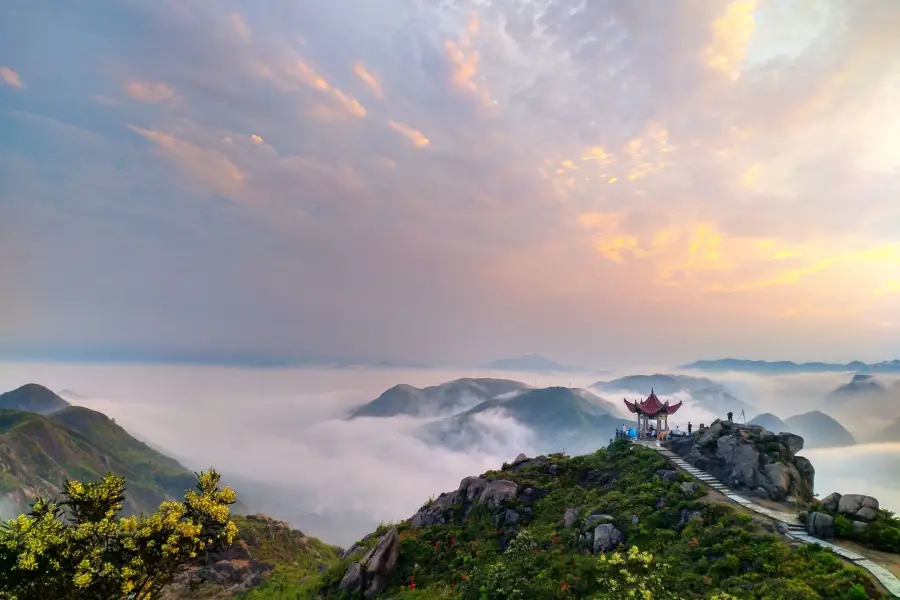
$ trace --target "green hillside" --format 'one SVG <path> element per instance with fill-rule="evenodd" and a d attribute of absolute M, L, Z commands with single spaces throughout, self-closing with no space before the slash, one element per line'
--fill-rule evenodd
<path fill-rule="evenodd" d="M 286 585 L 276 594 L 253 596 L 254 600 L 344 600 L 361 597 L 359 569 L 365 567 L 370 597 L 399 600 L 523 600 L 651 598 L 655 600 L 815 600 L 819 599 L 854 600 L 883 597 L 865 571 L 845 565 L 835 554 L 816 545 L 792 546 L 766 518 L 749 516 L 697 488 L 688 477 L 670 469 L 656 451 L 617 442 L 608 448 L 586 456 L 570 457 L 559 454 L 539 458 L 463 480 L 458 489 L 427 502 L 413 518 L 377 529 L 354 546 L 349 554 L 320 575 Z"/>
<path fill-rule="evenodd" d="M 50 414 L 70 406 L 64 399 L 45 387 L 38 384 L 30 383 L 0 395 L 0 409 L 19 410 L 41 414 Z"/>
<path fill-rule="evenodd" d="M 196 480 L 194 475 L 175 461 L 157 452 L 130 436 L 127 432 L 104 415 L 86 408 L 70 406 L 49 416 L 22 411 L 0 410 L 0 489 L 21 511 L 26 511 L 35 495 L 56 495 L 66 479 L 97 480 L 110 472 L 127 478 L 125 511 L 129 513 L 153 511 L 163 500 L 182 497 L 186 489 L 193 488 Z"/>

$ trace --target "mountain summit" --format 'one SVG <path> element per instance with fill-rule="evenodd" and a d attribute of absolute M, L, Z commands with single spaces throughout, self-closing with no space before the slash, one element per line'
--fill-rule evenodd
<path fill-rule="evenodd" d="M 19 410 L 46 415 L 56 412 L 70 406 L 68 402 L 46 387 L 35 383 L 30 383 L 0 395 L 0 409 Z"/>

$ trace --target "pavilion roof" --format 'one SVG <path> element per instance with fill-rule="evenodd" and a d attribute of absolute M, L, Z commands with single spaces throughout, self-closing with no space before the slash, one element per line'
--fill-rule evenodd
<path fill-rule="evenodd" d="M 664 403 L 660 401 L 653 390 L 651 388 L 651 393 L 645 400 L 641 401 L 630 402 L 624 398 L 624 403 L 631 413 L 641 413 L 651 417 L 655 417 L 661 414 L 674 414 L 682 406 L 683 402 L 679 402 L 676 404 L 670 404 L 668 400 Z"/>

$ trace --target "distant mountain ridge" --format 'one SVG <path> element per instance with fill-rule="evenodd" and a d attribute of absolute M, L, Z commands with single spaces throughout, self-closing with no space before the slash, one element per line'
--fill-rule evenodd
<path fill-rule="evenodd" d="M 697 404 L 705 410 L 723 416 L 729 411 L 737 414 L 741 411 L 751 414 L 756 411 L 752 405 L 734 396 L 728 388 L 707 378 L 684 375 L 654 374 L 652 375 L 631 375 L 608 381 L 599 381 L 590 385 L 589 389 L 608 394 L 627 391 L 646 395 L 653 388 L 658 394 L 671 395 L 683 392 L 689 394 Z"/>
<path fill-rule="evenodd" d="M 426 429 L 427 435 L 443 444 L 455 449 L 462 449 L 479 443 L 492 432 L 480 419 L 494 411 L 527 427 L 534 433 L 537 451 L 558 451 L 565 448 L 567 452 L 594 449 L 608 442 L 623 423 L 632 423 L 620 416 L 615 406 L 587 390 L 562 387 L 549 387 L 528 390 L 508 399 L 499 398 L 487 401 L 466 411 L 429 425 Z"/>
<path fill-rule="evenodd" d="M 488 369 L 517 371 L 526 372 L 576 372 L 586 370 L 582 367 L 576 366 L 564 365 L 537 354 L 530 354 L 514 358 L 506 358 L 493 361 L 484 366 Z"/>
<path fill-rule="evenodd" d="M 411 416 L 432 416 L 465 410 L 487 400 L 503 395 L 529 389 L 528 385 L 517 381 L 491 378 L 464 378 L 420 389 L 407 384 L 400 384 L 388 389 L 377 398 L 355 409 L 350 415 L 350 419 L 361 417 L 390 417 L 402 415 Z"/>
<path fill-rule="evenodd" d="M 857 443 L 854 437 L 842 424 L 832 417 L 819 411 L 809 411 L 783 420 L 772 413 L 762 413 L 750 420 L 749 424 L 761 426 L 774 433 L 794 433 L 804 438 L 804 447 L 809 448 L 840 447 L 855 445 Z"/>
<path fill-rule="evenodd" d="M 872 364 L 856 361 L 844 364 L 819 362 L 796 363 L 792 361 L 767 361 L 726 358 L 714 360 L 700 360 L 678 367 L 680 369 L 689 369 L 711 371 L 732 371 L 776 374 L 830 372 L 893 373 L 900 373 L 900 360 L 895 359 Z"/>

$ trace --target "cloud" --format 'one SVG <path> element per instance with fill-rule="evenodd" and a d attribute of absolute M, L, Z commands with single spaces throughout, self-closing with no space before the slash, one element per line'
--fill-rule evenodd
<path fill-rule="evenodd" d="M 385 94 L 383 87 L 375 75 L 368 70 L 363 63 L 359 62 L 354 65 L 354 71 L 359 78 L 368 86 L 376 97 L 380 99 L 384 98 Z"/>
<path fill-rule="evenodd" d="M 684 362 L 699 355 L 742 354 L 773 358 L 891 356 L 900 350 L 885 324 L 897 320 L 892 286 L 900 187 L 896 106 L 900 100 L 900 11 L 895 4 L 759 3 L 719 0 L 651 6 L 570 0 L 421 3 L 391 2 L 388 12 L 339 0 L 328 3 L 287 3 L 275 10 L 135 0 L 114 18 L 143 24 L 139 31 L 97 19 L 95 31 L 63 30 L 43 12 L 23 5 L 0 35 L 15 41 L 30 30 L 48 45 L 62 39 L 70 50 L 57 66 L 10 54 L 8 61 L 41 85 L 42 114 L 104 137 L 108 145 L 78 153 L 61 129 L 9 116 L 1 174 L 16 198 L 15 228 L 33 232 L 33 296 L 100 255 L 110 257 L 105 271 L 87 269 L 71 289 L 81 302 L 47 296 L 57 346 L 91 345 L 102 330 L 112 346 L 164 346 L 175 354 L 225 346 L 249 353 L 473 363 L 534 348 L 571 362 L 607 365 L 653 355 L 655 362 Z M 181 261 L 215 274 L 205 286 L 149 251 L 142 240 L 167 239 Z M 152 267 L 154 287 L 181 291 L 165 310 L 143 301 L 135 262 Z M 22 344 L 41 345 L 51 338 L 31 322 L 9 325 Z M 65 253 L 48 225 L 62 211 L 72 216 Z M 261 292 L 251 299 L 231 266 L 237 262 Z M 116 110 L 103 110 L 92 98 L 113 98 L 130 84 Z M 111 271 L 118 275 L 118 292 L 97 297 Z M 622 349 L 596 344 L 597 335 L 630 340 Z M 165 329 L 156 319 L 205 327 Z M 22 97 L 6 94 L 1 119 Z M 100 47 L 118 48 L 111 58 Z"/>
<path fill-rule="evenodd" d="M 12 87 L 20 90 L 24 90 L 27 88 L 21 82 L 19 74 L 14 70 L 6 66 L 0 66 L 0 78 L 3 82 Z"/>
<path fill-rule="evenodd" d="M 156 104 L 174 100 L 176 96 L 173 90 L 165 83 L 157 82 L 131 81 L 125 85 L 124 90 L 127 95 L 131 98 L 138 101 Z"/>
<path fill-rule="evenodd" d="M 389 122 L 390 127 L 399 133 L 408 138 L 413 145 L 418 148 L 423 148 L 430 145 L 430 140 L 421 132 L 403 123 L 399 123 L 394 121 Z"/>
<path fill-rule="evenodd" d="M 136 436 L 175 456 L 191 469 L 216 468 L 256 510 L 262 510 L 328 542 L 348 546 L 382 522 L 409 518 L 428 498 L 455 489 L 462 478 L 497 468 L 522 452 L 533 457 L 534 433 L 496 410 L 478 416 L 477 426 L 489 435 L 468 440 L 461 451 L 451 451 L 421 440 L 420 432 L 429 420 L 408 418 L 342 420 L 347 410 L 402 382 L 424 387 L 475 373 L 431 370 L 350 369 L 346 370 L 277 369 L 129 365 L 37 364 L 19 363 L 15 369 L 0 369 L 0 391 L 34 380 L 56 390 L 68 388 L 83 396 L 77 403 L 105 413 Z M 885 473 L 898 458 L 897 446 L 842 448 L 839 456 L 830 450 L 804 451 L 816 468 L 819 495 L 835 490 L 847 493 L 875 493 L 886 507 L 900 507 L 897 486 L 873 473 Z M 728 376 L 725 381 L 741 399 L 757 402 L 761 410 L 771 411 L 784 418 L 818 406 L 826 391 L 850 378 L 848 373 L 782 377 Z M 686 402 L 669 425 L 708 422 L 717 415 L 682 393 L 669 398 Z M 564 374 L 579 386 L 587 383 L 587 374 Z M 520 374 L 476 373 L 480 375 L 518 378 Z M 550 378 L 538 384 L 566 383 Z"/>

